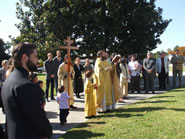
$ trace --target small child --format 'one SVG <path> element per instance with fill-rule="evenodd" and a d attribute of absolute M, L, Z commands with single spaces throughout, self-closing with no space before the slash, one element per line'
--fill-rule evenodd
<path fill-rule="evenodd" d="M 62 86 L 58 88 L 58 92 L 59 92 L 57 95 L 57 100 L 56 98 L 58 105 L 59 103 L 60 115 L 60 124 L 62 125 L 66 123 L 67 123 L 67 117 L 69 113 L 69 106 L 68 102 L 69 100 L 73 100 L 69 95 L 68 97 L 68 93 L 63 90 L 65 90 L 64 86 Z"/>
<path fill-rule="evenodd" d="M 45 94 L 42 88 L 43 81 L 39 80 L 38 79 L 37 73 L 31 72 L 29 74 L 29 80 L 33 82 L 36 88 L 37 87 L 39 91 L 40 101 L 41 107 L 44 111 L 45 103 L 46 105 L 45 100 Z"/>
<path fill-rule="evenodd" d="M 44 110 L 46 103 L 45 98 L 45 94 L 43 90 L 43 81 L 42 80 L 38 80 L 37 83 L 40 87 L 42 90 L 40 96 L 41 100 L 40 101 L 41 106 Z"/>
<path fill-rule="evenodd" d="M 89 118 L 87 119 L 94 117 L 95 117 L 96 113 L 95 99 L 94 90 L 95 89 L 97 89 L 97 85 L 92 83 L 93 79 L 92 76 L 92 72 L 89 70 L 88 69 L 85 73 L 86 77 L 87 81 L 86 79 L 85 86 L 85 118 Z"/>

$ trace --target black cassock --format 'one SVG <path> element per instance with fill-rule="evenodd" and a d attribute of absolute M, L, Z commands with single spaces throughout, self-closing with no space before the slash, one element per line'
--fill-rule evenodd
<path fill-rule="evenodd" d="M 79 93 L 80 93 L 84 91 L 83 82 L 82 75 L 82 71 L 84 71 L 84 69 L 82 65 L 79 65 L 79 68 L 75 63 L 74 65 L 74 69 L 75 73 L 74 80 L 74 92 L 78 97 Z"/>

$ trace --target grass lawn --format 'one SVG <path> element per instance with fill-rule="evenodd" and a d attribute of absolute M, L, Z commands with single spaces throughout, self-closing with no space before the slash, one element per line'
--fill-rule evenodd
<path fill-rule="evenodd" d="M 163 94 L 155 96 L 149 99 L 132 104 L 125 107 L 121 108 L 115 110 L 110 113 L 102 114 L 93 119 L 88 120 L 87 122 L 83 123 L 78 127 L 70 130 L 60 138 L 71 139 L 77 139 L 94 138 L 117 139 L 181 139 L 185 138 L 185 88 L 181 88 L 167 92 Z"/>

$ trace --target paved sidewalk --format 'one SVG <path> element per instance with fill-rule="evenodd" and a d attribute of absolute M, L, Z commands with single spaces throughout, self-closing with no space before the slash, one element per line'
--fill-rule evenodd
<path fill-rule="evenodd" d="M 67 119 L 68 121 L 69 122 L 65 125 L 61 126 L 60 123 L 59 118 L 59 114 L 58 105 L 56 101 L 51 101 L 46 104 L 46 112 L 49 119 L 51 123 L 53 130 L 53 134 L 52 139 L 57 139 L 68 130 L 77 126 L 81 123 L 85 122 L 88 119 L 85 119 L 84 114 L 84 96 L 83 94 L 81 99 L 76 99 L 75 104 L 78 108 L 79 109 L 71 110 L 70 109 L 70 113 Z M 163 91 L 156 91 L 156 94 L 129 94 L 127 99 L 123 100 L 127 103 L 118 103 L 116 104 L 116 108 L 128 105 L 129 104 L 134 103 L 138 101 L 143 100 L 145 99 L 161 93 L 163 93 Z M 0 123 L 3 124 L 5 123 L 5 116 L 0 111 Z"/>

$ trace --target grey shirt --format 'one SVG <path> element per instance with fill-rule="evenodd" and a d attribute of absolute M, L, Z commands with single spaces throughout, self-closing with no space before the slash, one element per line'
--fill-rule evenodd
<path fill-rule="evenodd" d="M 53 58 L 54 66 L 54 71 L 55 77 L 57 77 L 58 69 L 60 65 L 60 63 L 61 65 L 63 61 L 62 57 L 59 61 L 57 57 L 57 56 Z"/>
<path fill-rule="evenodd" d="M 157 61 L 153 58 L 150 59 L 146 58 L 145 58 L 143 62 L 143 67 L 145 71 L 152 70 L 152 73 L 155 72 L 156 62 Z"/>

